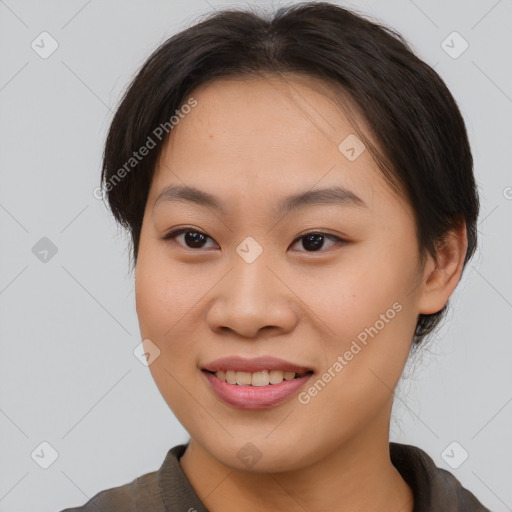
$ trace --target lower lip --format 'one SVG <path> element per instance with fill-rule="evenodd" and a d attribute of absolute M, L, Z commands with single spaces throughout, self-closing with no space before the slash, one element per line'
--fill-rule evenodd
<path fill-rule="evenodd" d="M 253 386 L 232 384 L 222 381 L 213 374 L 206 371 L 202 371 L 208 380 L 217 396 L 229 405 L 242 409 L 262 409 L 274 407 L 286 401 L 293 395 L 308 381 L 312 374 L 308 374 L 302 377 L 287 381 L 286 380 L 278 384 L 271 384 L 264 386 Z"/>

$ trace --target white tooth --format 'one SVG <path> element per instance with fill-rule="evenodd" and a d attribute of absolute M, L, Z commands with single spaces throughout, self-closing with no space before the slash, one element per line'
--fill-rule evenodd
<path fill-rule="evenodd" d="M 283 372 L 279 370 L 271 370 L 269 373 L 269 382 L 272 384 L 278 384 L 283 381 Z"/>
<path fill-rule="evenodd" d="M 228 370 L 225 372 L 225 376 L 226 382 L 228 382 L 230 384 L 236 384 L 237 382 L 236 374 L 237 372 L 233 370 Z"/>
<path fill-rule="evenodd" d="M 269 384 L 269 374 L 267 370 L 263 370 L 265 371 L 256 372 L 252 373 L 252 385 L 255 386 L 265 386 Z"/>
<path fill-rule="evenodd" d="M 236 371 L 236 383 L 239 385 L 251 385 L 252 377 L 250 372 Z"/>
<path fill-rule="evenodd" d="M 219 379 L 228 383 L 231 384 L 259 386 L 266 386 L 270 384 L 278 384 L 285 380 L 289 381 L 294 379 L 297 373 L 293 372 L 284 372 L 280 370 L 265 370 L 253 373 L 249 372 L 230 370 L 218 370 L 215 374 Z"/>

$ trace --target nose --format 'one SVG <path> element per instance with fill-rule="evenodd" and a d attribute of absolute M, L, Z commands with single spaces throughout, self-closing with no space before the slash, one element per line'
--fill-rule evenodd
<path fill-rule="evenodd" d="M 236 256 L 231 269 L 214 289 L 214 295 L 210 301 L 210 307 L 207 314 L 207 321 L 211 330 L 217 334 L 236 333 L 239 337 L 253 338 L 282 335 L 292 331 L 297 324 L 299 318 L 298 309 L 294 308 L 293 294 L 283 281 L 285 281 L 276 269 L 271 268 L 265 258 L 261 256 L 250 264 Z"/>

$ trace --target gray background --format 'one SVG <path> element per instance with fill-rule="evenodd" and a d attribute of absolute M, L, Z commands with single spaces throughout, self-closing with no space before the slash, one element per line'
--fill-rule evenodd
<path fill-rule="evenodd" d="M 0 511 L 54 511 L 84 503 L 100 490 L 120 485 L 160 466 L 169 448 L 189 438 L 159 394 L 147 368 L 132 353 L 140 341 L 134 302 L 134 287 L 128 264 L 127 239 L 114 223 L 102 202 L 93 197 L 93 189 L 98 186 L 102 145 L 114 108 L 133 74 L 159 43 L 213 9 L 244 3 L 207 0 L 167 1 L 0 1 L 0 221 L 2 237 L 0 256 L 0 350 Z M 466 121 L 475 158 L 475 170 L 481 194 L 482 212 L 479 223 L 480 249 L 468 267 L 452 300 L 452 309 L 446 322 L 425 353 L 411 360 L 396 396 L 391 438 L 425 448 L 439 466 L 448 469 L 492 511 L 512 510 L 511 426 L 512 422 L 511 321 L 512 294 L 510 217 L 512 208 L 511 146 L 512 74 L 510 64 L 512 0 L 450 1 L 394 1 L 360 1 L 349 4 L 401 31 L 420 55 L 440 73 L 458 101 Z M 45 60 L 30 47 L 43 30 L 49 32 L 60 47 Z M 470 44 L 459 58 L 449 56 L 440 44 L 455 30 Z M 58 248 L 42 262 L 32 249 L 45 236 Z M 466 450 L 470 457 L 455 470 L 441 454 L 455 440 L 458 444 L 446 451 L 456 462 Z M 46 470 L 39 466 L 52 455 L 42 441 L 47 441 L 59 456 Z M 257 2 L 270 8 L 272 2 Z M 457 50 L 460 42 L 449 43 Z"/>

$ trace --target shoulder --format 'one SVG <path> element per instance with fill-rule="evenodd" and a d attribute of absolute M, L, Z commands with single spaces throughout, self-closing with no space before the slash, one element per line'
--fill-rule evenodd
<path fill-rule="evenodd" d="M 153 512 L 167 512 L 163 502 L 160 490 L 159 479 L 160 469 L 138 477 L 126 484 L 103 490 L 99 492 L 82 505 L 77 507 L 64 509 L 60 512 L 137 512 L 150 510 Z"/>
<path fill-rule="evenodd" d="M 143 475 L 126 484 L 101 491 L 91 498 L 84 505 L 77 507 L 64 509 L 60 512 L 98 512 L 99 509 L 103 512 L 136 512 L 143 510 L 151 505 L 149 509 L 155 512 L 165 512 L 159 491 L 157 471 Z"/>
<path fill-rule="evenodd" d="M 124 485 L 107 489 L 98 493 L 82 506 L 75 508 L 68 508 L 60 512 L 167 512 L 171 510 L 194 510 L 198 512 L 208 512 L 192 487 L 181 467 L 179 460 L 184 453 L 189 443 L 176 445 L 168 451 L 162 464 L 158 470 L 143 475 Z"/>
<path fill-rule="evenodd" d="M 390 455 L 393 464 L 413 491 L 415 503 L 413 512 L 426 512 L 442 510 L 446 512 L 491 512 L 483 506 L 473 493 L 463 487 L 453 474 L 436 466 L 434 461 L 426 452 L 415 446 L 391 442 L 390 447 Z"/>

